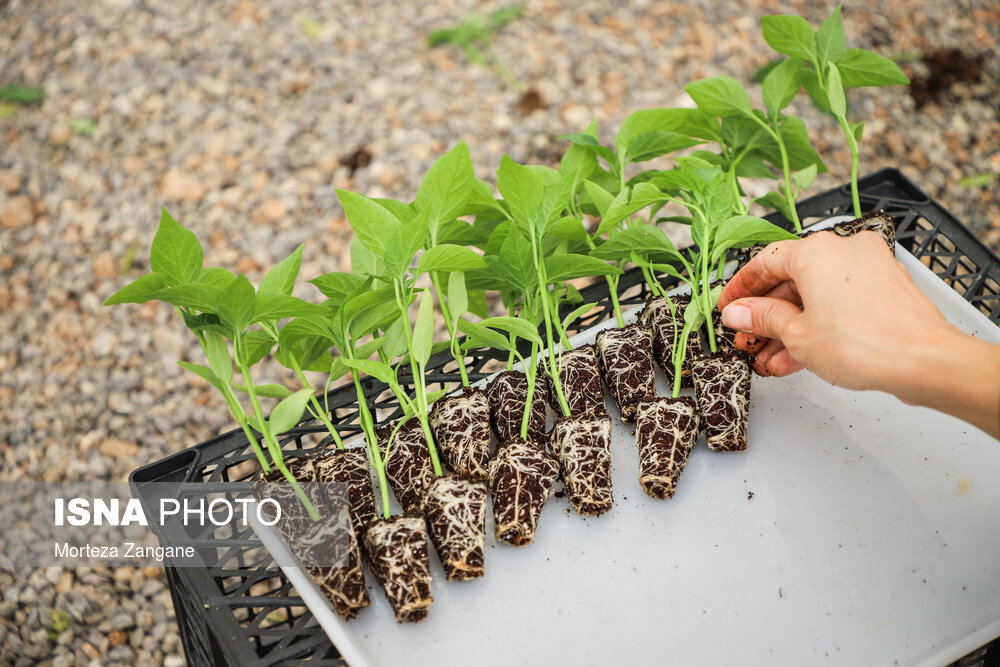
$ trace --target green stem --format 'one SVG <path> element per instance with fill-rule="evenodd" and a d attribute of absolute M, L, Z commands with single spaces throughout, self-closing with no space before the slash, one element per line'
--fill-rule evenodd
<path fill-rule="evenodd" d="M 785 187 L 785 199 L 788 204 L 788 208 L 792 215 L 792 221 L 795 227 L 797 233 L 801 233 L 802 227 L 797 211 L 795 199 L 791 184 L 791 173 L 788 156 L 785 144 L 779 132 L 774 129 L 766 122 L 762 120 L 754 113 L 750 116 L 768 132 L 778 145 L 781 156 Z"/>
<path fill-rule="evenodd" d="M 431 457 L 432 465 L 436 476 L 443 476 L 443 470 L 441 466 L 433 437 L 428 420 L 424 374 L 423 364 L 416 360 L 413 353 L 413 337 L 408 315 L 407 303 L 408 299 L 403 298 L 403 287 L 397 279 L 396 284 L 396 296 L 401 315 L 404 320 L 403 329 L 409 354 L 409 361 L 415 389 L 416 416 L 424 434 Z"/>
<path fill-rule="evenodd" d="M 269 422 L 264 419 L 262 410 L 254 388 L 247 364 L 240 353 L 237 353 L 241 373 L 245 383 L 257 421 L 263 430 L 262 435 L 266 442 L 274 464 L 290 484 L 294 492 L 307 511 L 312 520 L 317 521 L 321 518 L 316 509 L 306 495 L 296 479 L 284 464 L 283 455 L 280 446 L 275 437 L 271 432 Z M 239 345 L 238 338 L 235 345 Z"/>
<path fill-rule="evenodd" d="M 309 389 L 312 393 L 309 406 L 311 414 L 325 426 L 332 437 L 338 449 L 344 450 L 345 446 L 339 434 L 320 404 L 308 379 L 305 375 L 294 355 L 289 355 L 292 364 L 300 380 L 304 387 Z"/>
<path fill-rule="evenodd" d="M 374 421 L 367 405 L 367 400 L 362 387 L 359 374 L 356 370 L 352 369 L 351 374 L 355 386 L 359 410 L 359 414 L 361 425 L 368 443 L 379 484 L 380 494 L 384 518 L 388 519 L 391 515 L 389 503 L 388 486 L 384 465 L 374 432 Z"/>
<path fill-rule="evenodd" d="M 536 370 L 538 348 L 538 344 L 533 342 L 531 348 L 530 367 L 525 369 L 525 375 L 527 382 L 527 386 L 526 401 L 522 416 L 520 431 L 521 439 L 526 441 L 536 382 Z"/>
<path fill-rule="evenodd" d="M 856 140 L 846 118 L 842 116 L 837 116 L 838 121 L 845 136 L 847 138 L 852 157 L 851 172 L 851 181 L 852 201 L 854 209 L 854 214 L 856 218 L 860 218 L 862 213 L 859 194 L 858 181 L 859 153 L 859 148 Z"/>
<path fill-rule="evenodd" d="M 711 277 L 711 272 L 708 254 L 707 252 L 702 252 L 702 268 L 701 279 L 705 284 L 701 296 L 701 309 L 706 319 L 710 349 L 713 354 L 717 352 L 717 348 L 712 325 L 712 318 L 711 289 L 710 283 Z"/>
<path fill-rule="evenodd" d="M 448 304 L 440 283 L 440 278 L 437 272 L 432 272 L 431 279 L 437 300 L 446 324 L 450 340 L 450 351 L 457 364 L 463 387 L 468 387 L 470 383 L 465 365 L 465 356 L 461 352 L 458 343 L 457 329 Z"/>

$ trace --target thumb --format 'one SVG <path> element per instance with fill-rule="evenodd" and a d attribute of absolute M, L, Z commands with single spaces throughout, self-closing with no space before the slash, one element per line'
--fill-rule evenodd
<path fill-rule="evenodd" d="M 782 340 L 790 322 L 802 314 L 801 308 L 783 299 L 763 297 L 752 297 L 736 300 L 726 306 L 722 313 L 722 320 L 727 327 L 741 331 L 750 332 L 768 338 Z"/>

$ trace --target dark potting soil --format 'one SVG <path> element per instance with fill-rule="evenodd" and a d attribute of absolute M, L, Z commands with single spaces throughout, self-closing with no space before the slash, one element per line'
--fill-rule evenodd
<path fill-rule="evenodd" d="M 261 475 L 253 486 L 252 493 L 257 499 L 272 498 L 278 502 L 282 512 L 277 527 L 293 554 L 315 580 L 337 613 L 346 620 L 357 616 L 357 610 L 369 604 L 369 598 L 365 586 L 358 541 L 349 511 L 333 512 L 326 503 L 313 462 L 309 457 L 299 457 L 288 462 L 287 467 L 321 516 L 319 521 L 313 521 L 284 476 L 275 468 L 270 473 Z M 322 563 L 344 563 L 335 566 Z"/>
<path fill-rule="evenodd" d="M 276 501 L 281 511 L 280 519 L 276 525 L 279 530 L 286 538 L 304 529 L 313 522 L 292 486 L 276 466 L 268 473 L 261 472 L 252 488 L 252 493 L 258 501 L 264 498 L 270 498 Z M 324 497 L 316 483 L 317 479 L 313 463 L 308 457 L 300 457 L 286 461 L 286 467 L 299 483 L 306 496 L 321 515 L 327 513 L 328 509 Z"/>
<path fill-rule="evenodd" d="M 427 488 L 435 476 L 427 442 L 420 423 L 416 417 L 412 417 L 400 429 L 390 444 L 389 439 L 395 426 L 395 422 L 375 428 L 375 434 L 382 452 L 388 452 L 384 460 L 386 475 L 398 500 L 406 512 L 419 514 L 422 509 L 423 498 Z"/>
<path fill-rule="evenodd" d="M 377 511 L 370 473 L 368 458 L 365 447 L 355 447 L 343 450 L 334 449 L 315 458 L 313 462 L 319 483 L 342 483 L 347 485 L 349 509 L 352 525 L 356 534 L 360 537 L 368 526 L 377 516 Z"/>
<path fill-rule="evenodd" d="M 544 451 L 537 443 L 515 439 L 498 448 L 490 464 L 489 484 L 492 495 L 496 534 L 498 540 L 514 546 L 529 545 L 533 540 L 540 514 L 559 472 L 559 463 L 552 455 Z"/>
<path fill-rule="evenodd" d="M 524 372 L 511 370 L 498 373 L 485 389 L 490 411 L 490 423 L 499 443 L 511 441 L 519 438 L 522 418 L 527 397 L 528 382 Z M 539 442 L 544 441 L 546 423 L 545 388 L 540 381 L 536 381 L 529 418 L 527 435 L 529 439 Z"/>
<path fill-rule="evenodd" d="M 569 500 L 574 509 L 581 515 L 599 515 L 611 509 L 613 505 L 610 444 L 611 420 L 607 415 L 593 413 L 585 415 L 574 415 L 557 419 L 550 435 L 549 445 L 560 461 L 562 474 Z"/>
<path fill-rule="evenodd" d="M 733 353 L 726 353 L 706 357 L 693 361 L 692 366 L 697 404 L 708 447 L 714 451 L 741 451 L 747 448 L 747 439 L 751 374 L 750 365 L 744 357 Z"/>
<path fill-rule="evenodd" d="M 865 231 L 873 231 L 879 234 L 893 253 L 895 252 L 895 220 L 883 211 L 868 212 L 860 218 L 835 224 L 832 229 L 835 234 L 846 237 Z"/>
<path fill-rule="evenodd" d="M 665 298 L 649 295 L 640 316 L 640 321 L 650 328 L 652 334 L 653 354 L 654 358 L 663 371 L 671 385 L 674 379 L 674 368 L 672 360 L 674 346 L 675 326 L 673 317 Z M 681 387 L 691 387 L 690 363 L 692 359 L 702 354 L 700 330 L 691 332 L 688 337 L 685 359 L 682 365 Z M 683 314 L 691 299 L 686 295 L 673 295 L 669 297 L 677 313 L 676 331 L 678 338 L 683 327 Z"/>
<path fill-rule="evenodd" d="M 448 581 L 463 581 L 483 576 L 485 570 L 484 555 L 486 500 L 488 491 L 485 483 L 468 477 L 447 475 L 435 479 L 428 489 L 424 503 L 424 513 L 432 539 L 447 577 Z"/>
<path fill-rule="evenodd" d="M 637 402 L 655 399 L 655 379 L 653 365 L 652 331 L 649 327 L 639 324 L 633 324 L 622 328 L 605 329 L 598 334 L 596 340 L 599 367 L 602 377 L 617 405 L 622 422 L 629 423 L 634 421 Z"/>
<path fill-rule="evenodd" d="M 394 611 L 397 623 L 420 621 L 426 617 L 433 600 L 431 593 L 431 578 L 427 542 L 428 537 L 425 521 L 422 516 L 407 515 L 377 520 L 370 525 L 364 536 L 364 541 L 369 558 L 370 567 L 381 585 Z"/>
<path fill-rule="evenodd" d="M 460 394 L 443 398 L 435 403 L 429 415 L 429 420 L 439 451 L 446 466 L 455 473 L 485 480 L 488 474 L 488 466 L 492 453 L 490 445 L 490 407 L 488 398 L 483 390 L 466 387 Z"/>
<path fill-rule="evenodd" d="M 636 419 L 636 435 L 639 452 L 639 482 L 645 493 L 651 497 L 659 499 L 669 498 L 674 495 L 677 483 L 697 439 L 699 427 L 699 416 L 694 398 L 685 396 L 676 398 L 661 398 L 639 404 Z"/>
<path fill-rule="evenodd" d="M 346 620 L 356 617 L 359 609 L 368 606 L 370 601 L 365 584 L 358 542 L 348 513 L 344 511 L 323 518 L 319 521 L 310 523 L 307 528 L 288 539 L 291 551 L 314 579 L 337 613 Z M 344 565 L 316 565 L 316 563 L 342 563 Z"/>
<path fill-rule="evenodd" d="M 585 414 L 597 410 L 603 412 L 605 408 L 604 396 L 594 346 L 589 344 L 560 354 L 556 360 L 561 386 L 571 414 Z M 537 376 L 544 381 L 549 404 L 559 413 L 561 409 L 554 383 L 548 373 L 549 361 L 546 355 L 539 363 Z"/>

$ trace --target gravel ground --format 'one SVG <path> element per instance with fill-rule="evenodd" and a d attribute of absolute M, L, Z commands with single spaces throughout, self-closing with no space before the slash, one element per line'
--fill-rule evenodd
<path fill-rule="evenodd" d="M 177 359 L 198 360 L 199 350 L 171 309 L 154 304 L 106 309 L 100 303 L 125 282 L 143 272 L 161 204 L 205 240 L 207 260 L 260 279 L 261 270 L 306 241 L 303 275 L 348 268 L 348 232 L 333 187 L 409 199 L 433 158 L 462 138 L 468 140 L 480 175 L 488 178 L 505 150 L 520 161 L 551 163 L 564 147 L 555 135 L 577 130 L 596 116 L 608 137 L 628 112 L 645 107 L 689 104 L 681 87 L 696 77 L 728 73 L 745 82 L 772 57 L 758 32 L 761 14 L 801 11 L 815 25 L 832 7 L 831 2 L 632 2 L 626 9 L 613 2 L 535 0 L 498 36 L 496 47 L 515 74 L 540 94 L 545 106 L 525 116 L 517 108 L 517 95 L 452 49 L 427 49 L 427 31 L 464 17 L 474 2 L 305 2 L 289 0 L 148 3 L 130 0 L 87 2 L 0 0 L 0 84 L 17 82 L 44 88 L 42 106 L 6 107 L 0 121 L 0 478 L 41 480 L 124 479 L 131 470 L 230 428 L 224 404 L 200 381 L 177 368 Z M 995 247 L 1000 247 L 1000 211 L 996 180 L 977 186 L 960 185 L 962 177 L 1000 173 L 1000 57 L 1000 5 L 984 0 L 889 1 L 877 4 L 848 2 L 844 14 L 849 43 L 910 60 L 903 66 L 912 76 L 932 78 L 914 97 L 905 87 L 856 91 L 851 99 L 855 116 L 867 122 L 861 173 L 896 165 Z M 179 638 L 162 573 L 157 568 L 79 569 L 0 572 L 0 663 L 182 665 Z M 833 173 L 820 177 L 813 193 L 847 180 L 849 157 L 835 124 L 804 103 L 798 105 Z M 962 59 L 945 49 L 958 49 L 972 60 L 958 73 L 975 75 L 949 86 L 943 78 Z M 51 608 L 70 614 L 68 629 L 54 633 Z M 288 378 L 272 364 L 262 374 L 277 381 Z"/>

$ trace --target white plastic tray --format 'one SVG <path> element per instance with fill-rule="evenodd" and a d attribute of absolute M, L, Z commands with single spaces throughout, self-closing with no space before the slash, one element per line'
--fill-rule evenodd
<path fill-rule="evenodd" d="M 486 577 L 471 582 L 447 583 L 432 551 L 434 603 L 425 622 L 399 626 L 379 586 L 366 570 L 372 605 L 347 624 L 335 615 L 312 580 L 297 567 L 283 570 L 351 667 L 445 665 L 805 665 L 945 665 L 1000 634 L 1000 443 L 960 421 L 928 409 L 907 406 L 887 394 L 848 392 L 804 372 L 782 379 L 754 378 L 748 451 L 741 453 L 711 453 L 700 440 L 670 501 L 651 500 L 639 489 L 637 451 L 631 427 L 620 424 L 612 399 L 614 508 L 602 517 L 583 519 L 571 511 L 566 499 L 549 497 L 533 544 L 519 549 L 494 543 L 491 512 L 487 520 Z M 1000 342 L 1000 330 L 899 246 L 896 253 L 922 289 L 957 327 L 984 339 Z M 291 560 L 276 532 L 255 526 L 266 548 Z M 589 342 L 608 322 L 573 337 L 574 345 Z M 660 395 L 668 389 L 660 376 Z"/>

